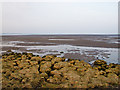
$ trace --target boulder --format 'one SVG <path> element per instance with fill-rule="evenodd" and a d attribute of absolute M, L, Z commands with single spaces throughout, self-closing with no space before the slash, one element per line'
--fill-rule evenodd
<path fill-rule="evenodd" d="M 97 60 L 95 61 L 93 66 L 96 67 L 98 67 L 99 70 L 105 70 L 107 66 L 107 63 L 103 60 Z"/>
<path fill-rule="evenodd" d="M 69 63 L 67 62 L 57 62 L 59 63 L 55 63 L 53 68 L 56 69 L 60 69 L 64 67 L 68 67 L 69 65 Z"/>
<path fill-rule="evenodd" d="M 56 57 L 52 59 L 51 62 L 53 64 L 63 61 L 64 59 L 60 57 Z"/>

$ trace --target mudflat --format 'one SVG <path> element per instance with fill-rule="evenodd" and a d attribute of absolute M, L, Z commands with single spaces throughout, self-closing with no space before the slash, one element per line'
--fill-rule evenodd
<path fill-rule="evenodd" d="M 47 55 L 56 55 L 60 57 L 64 57 L 70 59 L 76 59 L 83 60 L 87 62 L 93 61 L 99 59 L 105 60 L 106 61 L 110 63 L 118 63 L 118 49 L 120 45 L 119 41 L 120 39 L 117 35 L 4 35 L 6 36 L 2 36 L 2 53 L 6 52 L 7 50 L 11 50 L 14 52 L 26 52 L 33 53 L 42 57 L 42 56 Z"/>
<path fill-rule="evenodd" d="M 64 44 L 78 46 L 83 46 L 98 47 L 114 48 L 118 48 L 120 47 L 119 40 L 120 38 L 116 35 L 117 36 L 107 35 L 9 35 L 7 36 L 2 36 L 2 41 L 18 41 L 31 42 L 35 42 L 33 43 L 19 43 L 19 45 L 24 45 L 28 46 L 28 45 L 32 46 L 35 45 L 55 45 Z M 34 43 L 36 42 L 41 42 L 39 43 Z"/>

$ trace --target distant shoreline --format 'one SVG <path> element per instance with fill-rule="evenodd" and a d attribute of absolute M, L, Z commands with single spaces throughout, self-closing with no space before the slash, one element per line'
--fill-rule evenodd
<path fill-rule="evenodd" d="M 120 36 L 120 34 L 0 34 L 0 36 L 17 36 L 15 35 L 24 36 L 57 36 L 55 35 L 60 36 Z"/>

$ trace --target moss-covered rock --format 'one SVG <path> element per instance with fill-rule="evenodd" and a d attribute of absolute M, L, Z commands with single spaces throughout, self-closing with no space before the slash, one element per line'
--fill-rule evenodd
<path fill-rule="evenodd" d="M 47 63 L 42 63 L 44 64 L 40 65 L 40 72 L 50 72 L 51 70 L 51 66 L 52 66 L 51 62 L 45 62 Z"/>
<path fill-rule="evenodd" d="M 40 57 L 31 57 L 31 61 L 41 61 L 43 59 Z"/>
<path fill-rule="evenodd" d="M 63 61 L 64 61 L 64 59 L 59 57 L 56 57 L 52 59 L 51 62 L 53 64 Z"/>
<path fill-rule="evenodd" d="M 107 77 L 107 81 L 109 84 L 113 84 L 114 85 L 118 84 L 119 81 L 117 80 L 119 79 L 117 75 L 113 73 L 109 73 Z"/>
<path fill-rule="evenodd" d="M 1 62 L 0 65 L 2 65 L 2 84 L 3 88 L 42 88 L 86 88 L 106 88 L 110 87 L 114 88 L 119 87 L 116 85 L 120 85 L 120 84 L 118 81 L 120 77 L 120 69 L 119 71 L 120 65 L 111 63 L 112 64 L 107 65 L 107 64 L 105 61 L 101 60 L 96 60 L 94 63 L 93 67 L 89 64 L 83 61 L 77 60 L 68 59 L 68 61 L 65 61 L 65 58 L 57 57 L 53 55 L 47 55 L 43 57 L 36 56 L 31 53 L 16 53 L 10 52 L 10 53 L 2 55 L 2 59 L 0 59 Z"/>
<path fill-rule="evenodd" d="M 59 62 L 54 64 L 54 69 L 60 69 L 64 67 L 68 67 L 69 65 L 69 63 L 67 62 Z"/>
<path fill-rule="evenodd" d="M 107 67 L 107 63 L 103 60 L 96 60 L 94 63 L 94 67 L 98 67 L 99 70 L 105 70 Z"/>

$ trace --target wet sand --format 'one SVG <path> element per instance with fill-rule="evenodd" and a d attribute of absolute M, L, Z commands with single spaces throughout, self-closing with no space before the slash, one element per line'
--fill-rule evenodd
<path fill-rule="evenodd" d="M 101 35 L 103 36 L 99 35 L 12 35 L 10 36 L 2 36 L 2 40 L 5 41 L 17 41 L 32 42 L 41 42 L 39 43 L 19 43 L 19 45 L 27 45 L 25 46 L 29 45 L 33 46 L 34 45 L 55 45 L 64 44 L 78 46 L 82 46 L 97 47 L 101 47 L 112 48 L 116 48 L 120 47 L 120 43 L 115 43 L 111 42 L 114 41 L 118 42 L 119 38 L 116 36 L 117 37 L 112 37 L 111 35 L 111 37 L 107 35 Z M 65 40 L 66 39 L 72 39 L 70 40 Z M 59 39 L 63 39 L 63 40 L 59 40 Z"/>

